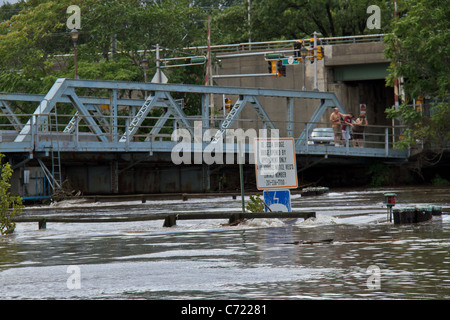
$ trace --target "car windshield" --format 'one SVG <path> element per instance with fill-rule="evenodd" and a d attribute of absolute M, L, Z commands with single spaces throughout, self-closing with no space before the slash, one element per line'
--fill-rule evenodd
<path fill-rule="evenodd" d="M 332 137 L 334 135 L 333 131 L 313 131 L 312 133 L 312 137 Z"/>

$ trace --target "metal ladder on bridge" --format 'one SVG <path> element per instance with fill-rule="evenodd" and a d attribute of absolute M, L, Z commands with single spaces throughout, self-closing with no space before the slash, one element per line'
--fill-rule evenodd
<path fill-rule="evenodd" d="M 53 132 L 52 130 L 53 126 L 57 134 L 58 132 L 58 122 L 57 117 L 56 106 L 55 105 L 54 112 L 49 115 L 50 128 L 51 134 L 52 139 L 51 158 L 52 169 L 50 177 L 51 177 L 53 181 L 52 186 L 57 188 L 61 188 L 62 180 L 61 165 L 61 161 L 59 143 L 59 139 L 56 139 L 57 143 L 56 151 L 53 145 Z M 42 168 L 43 163 L 40 163 Z M 43 172 L 45 173 L 45 168 Z"/>

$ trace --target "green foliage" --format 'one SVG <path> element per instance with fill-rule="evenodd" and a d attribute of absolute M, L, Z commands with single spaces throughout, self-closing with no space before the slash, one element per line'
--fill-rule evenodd
<path fill-rule="evenodd" d="M 8 162 L 0 165 L 1 176 L 0 181 L 0 231 L 2 235 L 7 234 L 14 232 L 16 224 L 12 220 L 15 216 L 21 213 L 23 208 L 22 202 L 22 198 L 14 196 L 11 196 L 9 191 L 10 187 L 9 181 L 12 175 L 13 171 L 10 166 Z M 0 164 L 4 156 L 0 153 Z"/>
<path fill-rule="evenodd" d="M 369 166 L 367 173 L 371 178 L 371 181 L 370 186 L 373 187 L 381 187 L 387 185 L 390 181 L 391 174 L 391 170 L 385 165 L 381 163 L 374 163 Z"/>
<path fill-rule="evenodd" d="M 365 11 L 368 5 L 377 4 L 382 10 L 382 29 L 375 32 L 386 32 L 389 25 L 390 0 L 320 0 L 316 1 L 298 0 L 251 0 L 251 31 L 248 25 L 248 0 L 162 0 L 158 1 L 120 0 L 28 0 L 22 1 L 11 9 L 11 5 L 0 7 L 0 64 L 0 91 L 12 92 L 43 93 L 48 91 L 57 77 L 73 77 L 73 60 L 70 56 L 55 58 L 56 54 L 73 54 L 73 44 L 66 23 L 68 16 L 66 10 L 69 5 L 79 5 L 81 10 L 81 30 L 77 44 L 79 78 L 138 81 L 143 81 L 143 73 L 140 65 L 144 56 L 150 61 L 154 61 L 154 48 L 157 43 L 162 47 L 161 57 L 186 56 L 182 51 L 182 47 L 206 45 L 206 23 L 208 14 L 212 17 L 211 34 L 213 44 L 245 42 L 251 37 L 252 41 L 263 41 L 308 36 L 315 30 L 326 36 L 371 33 L 365 26 L 368 15 Z M 203 83 L 204 66 L 168 69 L 170 82 Z M 198 112 L 197 101 L 186 102 L 188 112 Z M 149 76 L 154 74 L 154 64 L 150 63 Z"/>
<path fill-rule="evenodd" d="M 222 10 L 216 10 L 212 16 L 211 27 L 211 39 L 214 44 L 226 44 L 233 43 L 248 42 L 249 37 L 248 18 L 248 3 L 243 1 L 242 3 Z"/>
<path fill-rule="evenodd" d="M 392 1 L 380 0 L 317 0 L 313 1 L 305 0 L 288 0 L 284 1 L 274 0 L 252 0 L 250 14 L 251 41 L 264 41 L 286 39 L 296 39 L 310 36 L 315 31 L 320 32 L 324 37 L 354 35 L 378 33 L 385 33 L 390 31 L 390 24 L 393 14 Z M 248 15 L 248 1 L 242 0 L 239 4 L 214 12 L 212 36 L 214 43 L 228 43 L 247 42 L 249 38 Z M 366 27 L 366 23 L 369 16 L 366 11 L 369 5 L 376 5 L 380 7 L 381 13 L 381 29 L 375 29 L 371 30 Z"/>
<path fill-rule="evenodd" d="M 247 205 L 246 209 L 251 212 L 264 212 L 264 204 L 259 195 L 253 196 L 251 194 L 249 203 Z"/>
<path fill-rule="evenodd" d="M 106 2 L 102 0 L 38 0 L 29 0 L 17 6 L 15 11 L 7 11 L 8 7 L 1 11 L 0 30 L 0 92 L 47 93 L 57 78 L 74 78 L 73 43 L 66 25 L 67 16 L 66 10 L 69 5 L 79 5 L 81 10 L 81 28 L 77 46 L 78 74 L 80 78 L 106 80 L 144 81 L 144 74 L 141 64 L 144 57 L 151 61 L 147 73 L 150 80 L 155 71 L 155 45 L 159 42 L 161 49 L 161 58 L 182 55 L 191 55 L 181 52 L 184 46 L 206 45 L 205 21 L 206 13 L 188 0 L 141 1 L 135 0 L 114 0 Z M 193 83 L 201 83 L 204 75 L 204 66 L 197 67 L 175 68 L 167 71 L 170 82 Z M 200 103 L 191 99 L 185 99 L 187 113 L 196 112 Z M 25 113 L 32 113 L 36 106 L 24 104 L 21 109 Z M 18 104 L 13 104 L 14 109 L 19 108 Z M 227 0 L 222 4 L 230 4 Z M 7 12 L 16 13 L 7 15 Z M 187 100 L 193 104 L 189 105 Z"/>
<path fill-rule="evenodd" d="M 407 139 L 400 143 L 401 147 L 411 146 L 420 141 L 443 150 L 450 139 L 450 105 L 449 101 L 450 85 L 450 20 L 450 8 L 448 1 L 430 0 L 410 0 L 405 14 L 393 23 L 393 33 L 385 37 L 386 48 L 385 55 L 391 61 L 389 69 L 390 73 L 387 79 L 388 85 L 393 85 L 395 78 L 403 77 L 404 81 L 403 85 L 406 95 L 406 99 L 398 109 L 393 107 L 387 110 L 388 117 L 401 119 L 409 127 Z M 427 100 L 426 112 L 422 113 L 407 105 L 419 96 L 423 96 Z"/>
<path fill-rule="evenodd" d="M 450 185 L 450 182 L 446 179 L 441 177 L 440 175 L 436 174 L 436 175 L 432 180 L 431 182 L 433 186 L 443 187 L 446 186 Z"/>
<path fill-rule="evenodd" d="M 12 3 L 7 2 L 1 6 L 0 9 L 0 22 L 6 21 L 11 19 L 12 16 L 18 13 L 22 10 L 23 6 L 23 3 L 19 2 L 11 4 Z"/>

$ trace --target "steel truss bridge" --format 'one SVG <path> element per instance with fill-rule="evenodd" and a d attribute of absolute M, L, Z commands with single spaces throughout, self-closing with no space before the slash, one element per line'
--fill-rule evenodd
<path fill-rule="evenodd" d="M 14 93 L 0 93 L 0 131 L 1 135 L 0 152 L 4 154 L 24 154 L 24 160 L 14 165 L 17 167 L 34 158 L 38 160 L 44 172 L 54 188 L 60 187 L 61 173 L 60 153 L 129 153 L 170 153 L 178 142 L 170 139 L 172 131 L 176 128 L 185 129 L 195 138 L 195 126 L 201 121 L 202 132 L 216 127 L 217 133 L 225 135 L 229 129 L 240 128 L 244 119 L 239 118 L 243 108 L 253 108 L 258 118 L 266 129 L 278 129 L 282 132 L 286 132 L 286 137 L 295 138 L 296 155 L 304 155 L 348 157 L 371 157 L 401 161 L 408 158 L 408 152 L 394 149 L 392 144 L 397 138 L 392 127 L 373 126 L 366 129 L 365 147 L 359 148 L 348 145 L 341 147 L 308 144 L 309 133 L 317 126 L 325 126 L 319 122 L 325 111 L 329 114 L 331 107 L 338 107 L 343 114 L 345 111 L 333 92 L 302 91 L 172 84 L 147 83 L 70 79 L 58 79 L 46 95 Z M 294 103 L 298 99 L 317 99 L 317 109 L 308 123 L 299 123 L 294 121 Z M 213 95 L 222 95 L 238 97 L 228 113 L 223 115 L 215 114 L 211 122 L 210 101 Z M 201 96 L 201 114 L 188 116 L 184 113 L 183 102 L 172 97 L 178 93 L 196 94 Z M 15 113 L 12 106 L 18 102 L 36 103 L 37 107 L 32 115 Z M 272 121 L 267 113 L 269 109 L 286 114 L 285 122 Z M 275 97 L 279 102 L 275 107 L 261 104 L 262 97 Z M 129 92 L 141 92 L 145 98 L 129 98 Z M 250 155 L 253 151 L 252 144 L 247 141 L 245 145 L 245 152 Z M 52 168 L 48 168 L 43 162 L 43 158 L 52 159 Z M 201 145 L 203 150 L 209 145 L 210 141 L 203 141 Z M 299 132 L 297 125 L 302 125 L 300 136 L 294 136 L 294 132 Z M 159 110 L 159 116 L 152 115 L 152 111 Z M 236 140 L 233 149 L 236 154 L 238 149 Z M 301 102 L 295 104 L 295 108 L 301 107 Z"/>

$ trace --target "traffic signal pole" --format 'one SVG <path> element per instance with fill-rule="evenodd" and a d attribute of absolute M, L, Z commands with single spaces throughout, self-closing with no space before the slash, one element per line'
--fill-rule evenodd
<path fill-rule="evenodd" d="M 315 32 L 313 33 L 314 37 L 314 89 L 312 90 L 317 91 L 318 91 L 317 80 L 317 71 L 318 73 L 317 66 L 317 32 Z"/>

